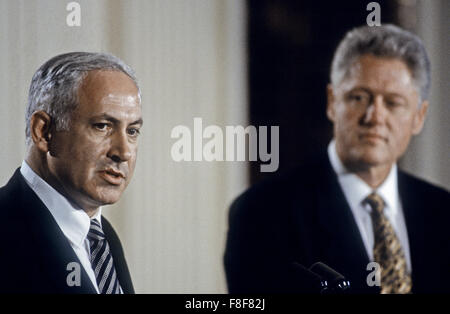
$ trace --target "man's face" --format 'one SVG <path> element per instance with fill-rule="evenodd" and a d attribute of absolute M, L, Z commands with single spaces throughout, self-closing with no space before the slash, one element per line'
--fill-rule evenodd
<path fill-rule="evenodd" d="M 115 203 L 119 198 L 131 179 L 135 166 L 138 144 L 139 130 L 142 124 L 141 106 L 137 88 L 132 80 L 124 73 L 117 71 L 101 71 L 97 70 L 88 72 L 79 89 L 79 104 L 71 115 L 70 131 L 60 131 L 53 133 L 50 148 L 49 166 L 51 174 L 57 181 L 63 193 L 85 210 L 94 209 L 101 205 Z"/>
<path fill-rule="evenodd" d="M 360 170 L 380 166 L 389 166 L 396 161 L 405 151 L 412 135 L 418 134 L 422 128 L 428 104 L 424 101 L 419 107 L 419 95 L 409 70 L 405 63 L 399 59 L 387 58 L 381 58 L 370 55 L 363 55 L 353 66 L 347 78 L 336 87 L 328 86 L 328 100 L 327 115 L 334 124 L 334 132 L 338 154 L 343 163 L 352 170 Z"/>

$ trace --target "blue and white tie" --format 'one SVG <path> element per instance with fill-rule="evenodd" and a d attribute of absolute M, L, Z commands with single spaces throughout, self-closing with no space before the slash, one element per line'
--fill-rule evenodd
<path fill-rule="evenodd" d="M 95 219 L 91 219 L 91 226 L 87 237 L 90 243 L 90 247 L 91 257 L 90 255 L 91 264 L 95 274 L 98 287 L 100 294 L 120 294 L 120 287 L 109 246 L 99 222 Z"/>

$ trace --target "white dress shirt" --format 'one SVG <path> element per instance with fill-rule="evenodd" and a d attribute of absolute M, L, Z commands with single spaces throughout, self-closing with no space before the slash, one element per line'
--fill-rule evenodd
<path fill-rule="evenodd" d="M 386 205 L 384 209 L 385 215 L 392 225 L 401 244 L 405 255 L 408 271 L 411 272 L 411 266 L 409 246 L 405 221 L 398 191 L 397 170 L 397 164 L 393 165 L 385 181 L 375 190 L 374 190 L 359 177 L 355 174 L 350 172 L 343 164 L 337 154 L 335 141 L 333 138 L 328 147 L 328 155 L 332 166 L 338 178 L 339 183 L 343 191 L 360 232 L 368 255 L 370 260 L 373 261 L 374 236 L 371 217 L 370 213 L 372 208 L 367 204 L 363 204 L 364 199 L 373 192 L 375 192 L 382 197 Z"/>
<path fill-rule="evenodd" d="M 89 240 L 86 238 L 90 228 L 90 218 L 83 209 L 70 202 L 33 171 L 25 161 L 23 161 L 20 171 L 25 180 L 32 190 L 33 190 L 48 209 L 56 221 L 59 227 L 70 243 L 95 288 L 98 294 L 98 286 L 96 281 L 95 274 L 92 268 L 90 260 L 90 251 Z M 92 218 L 97 220 L 101 226 L 101 206 L 98 211 Z"/>

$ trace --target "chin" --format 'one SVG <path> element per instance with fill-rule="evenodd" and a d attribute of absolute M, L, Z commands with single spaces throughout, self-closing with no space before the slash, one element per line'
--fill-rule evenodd
<path fill-rule="evenodd" d="M 389 156 L 386 153 L 377 151 L 366 151 L 361 155 L 360 159 L 361 163 L 363 163 L 369 166 L 377 166 L 379 165 L 388 163 L 390 160 Z"/>
<path fill-rule="evenodd" d="M 347 167 L 356 170 L 362 170 L 382 164 L 386 163 L 390 160 L 389 155 L 385 149 L 381 149 L 376 147 L 365 147 L 357 146 L 359 147 L 354 147 L 348 150 L 347 158 L 344 158 L 348 161 L 343 163 L 347 165 Z"/>
<path fill-rule="evenodd" d="M 101 191 L 103 192 L 99 193 L 93 197 L 97 202 L 101 204 L 101 206 L 106 205 L 108 205 L 116 203 L 120 198 L 122 193 L 117 191 Z"/>

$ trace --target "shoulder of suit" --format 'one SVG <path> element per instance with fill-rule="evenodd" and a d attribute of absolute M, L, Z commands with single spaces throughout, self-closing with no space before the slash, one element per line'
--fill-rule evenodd
<path fill-rule="evenodd" d="M 267 179 L 265 179 L 255 184 L 250 187 L 235 199 L 231 206 L 230 215 L 232 215 L 236 212 L 246 212 L 250 213 L 256 211 L 261 215 L 265 211 L 278 210 L 282 210 L 293 198 L 309 197 L 317 191 L 318 185 L 326 174 L 326 165 L 319 161 L 311 161 L 311 162 L 274 174 Z"/>
<path fill-rule="evenodd" d="M 28 196 L 24 194 L 23 182 L 21 182 L 21 176 L 18 168 L 13 176 L 9 180 L 4 186 L 0 188 L 0 212 L 3 218 L 10 214 L 19 214 L 17 208 L 20 208 L 22 201 Z"/>
<path fill-rule="evenodd" d="M 434 184 L 426 181 L 423 179 L 417 177 L 402 170 L 399 170 L 399 184 L 404 184 L 408 186 L 406 187 L 412 191 L 416 192 L 436 198 L 443 199 L 450 199 L 450 192 L 444 188 Z"/>

